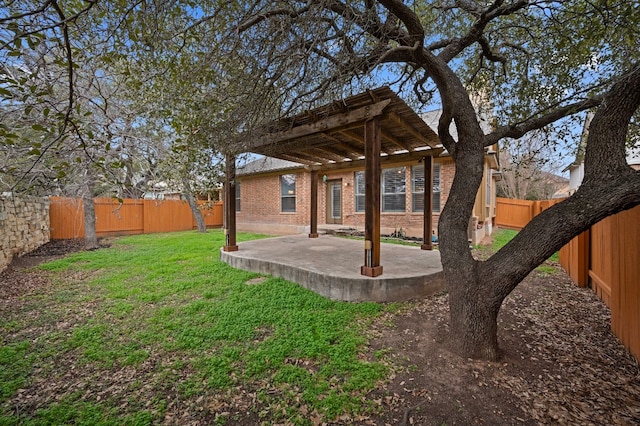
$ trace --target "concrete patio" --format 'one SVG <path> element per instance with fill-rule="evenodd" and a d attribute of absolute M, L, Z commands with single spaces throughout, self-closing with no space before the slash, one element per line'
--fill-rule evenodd
<path fill-rule="evenodd" d="M 374 301 L 378 302 L 401 301 L 425 297 L 441 291 L 445 286 L 440 276 L 441 269 L 440 254 L 437 250 L 426 251 L 416 247 L 381 243 L 381 264 L 383 268 L 383 275 L 373 278 L 362 276 L 360 271 L 364 258 L 364 241 L 321 234 L 319 238 L 310 238 L 305 234 L 269 238 L 238 243 L 239 250 L 228 252 L 221 250 L 220 255 L 222 261 L 236 268 L 284 278 L 331 299 L 356 302 L 361 301 Z"/>

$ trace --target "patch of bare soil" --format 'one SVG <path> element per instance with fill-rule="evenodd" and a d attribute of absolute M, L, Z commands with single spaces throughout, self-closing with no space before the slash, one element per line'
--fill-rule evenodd
<path fill-rule="evenodd" d="M 504 354 L 501 362 L 485 362 L 462 359 L 448 350 L 448 295 L 443 294 L 420 301 L 395 318 L 387 318 L 386 322 L 395 322 L 393 326 L 381 326 L 373 345 L 374 349 L 390 348 L 389 356 L 402 367 L 386 387 L 375 392 L 372 398 L 381 398 L 387 409 L 375 424 L 402 425 L 441 425 L 494 424 L 515 425 L 554 424 L 640 425 L 640 369 L 637 362 L 610 332 L 610 312 L 591 290 L 576 288 L 563 271 L 559 270 L 552 274 L 535 271 L 514 291 L 504 303 L 499 320 L 499 341 Z"/>
<path fill-rule="evenodd" d="M 21 256 L 13 259 L 12 263 L 4 270 L 0 272 L 0 300 L 5 300 L 9 297 L 18 296 L 26 294 L 30 294 L 48 284 L 47 275 L 45 272 L 31 269 L 42 263 L 60 258 L 68 254 L 84 250 L 84 240 L 80 239 L 68 239 L 64 240 L 53 240 L 32 251 Z M 99 239 L 100 247 L 110 247 L 111 241 L 107 239 Z"/>

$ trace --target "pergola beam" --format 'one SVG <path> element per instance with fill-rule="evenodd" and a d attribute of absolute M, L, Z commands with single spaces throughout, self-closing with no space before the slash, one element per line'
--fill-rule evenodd
<path fill-rule="evenodd" d="M 248 150 L 252 150 L 266 145 L 270 145 L 320 133 L 328 130 L 361 122 L 372 118 L 381 115 L 386 107 L 391 103 L 390 98 L 382 101 L 343 113 L 329 116 L 311 123 L 301 125 L 287 130 L 265 135 L 249 144 Z"/>
<path fill-rule="evenodd" d="M 381 134 L 382 138 L 390 142 L 399 149 L 385 149 L 384 145 L 381 145 L 381 150 L 389 155 L 393 155 L 396 151 L 401 150 L 414 151 L 410 144 L 405 141 L 403 141 L 387 132 L 383 129 L 381 129 Z M 365 143 L 364 142 L 364 138 L 359 135 L 350 130 L 342 129 L 339 133 L 352 140 L 361 144 Z"/>
<path fill-rule="evenodd" d="M 381 156 L 379 161 L 381 165 L 400 163 L 405 163 L 411 161 L 417 161 L 427 156 L 432 157 L 440 155 L 443 151 L 442 148 L 423 150 L 400 154 Z M 348 161 L 337 163 L 318 165 L 313 165 L 308 167 L 309 170 L 328 171 L 332 171 L 365 167 L 365 160 L 360 159 L 358 160 Z"/>
<path fill-rule="evenodd" d="M 301 156 L 297 154 L 293 155 L 283 154 L 277 154 L 279 155 L 274 155 L 274 157 L 294 162 L 305 164 L 305 165 L 310 166 L 318 165 L 318 162 L 314 160 L 310 160 Z"/>
<path fill-rule="evenodd" d="M 410 152 L 413 151 L 412 147 L 407 142 L 397 138 L 387 132 L 383 130 L 381 132 L 382 137 L 387 140 L 398 146 L 402 149 L 405 149 Z"/>
<path fill-rule="evenodd" d="M 332 135 L 327 133 L 321 133 L 322 136 L 326 138 L 335 142 L 335 145 L 329 145 L 322 147 L 326 150 L 330 150 L 340 155 L 341 152 L 346 154 L 343 158 L 350 158 L 354 160 L 359 159 L 361 155 L 350 143 L 346 143 Z"/>
<path fill-rule="evenodd" d="M 414 130 L 413 126 L 407 123 L 404 119 L 394 112 L 389 113 L 389 118 L 396 122 L 400 126 L 407 130 L 413 137 L 421 141 L 422 143 L 431 147 L 435 147 L 440 144 L 439 140 L 430 141 L 418 132 Z"/>
<path fill-rule="evenodd" d="M 345 151 L 338 150 L 332 147 L 334 149 L 330 149 L 327 147 L 316 147 L 315 149 L 322 152 L 327 159 L 332 160 L 337 162 L 341 162 L 345 161 L 345 158 L 349 158 Z M 324 163 L 327 164 L 332 164 L 330 163 Z"/>

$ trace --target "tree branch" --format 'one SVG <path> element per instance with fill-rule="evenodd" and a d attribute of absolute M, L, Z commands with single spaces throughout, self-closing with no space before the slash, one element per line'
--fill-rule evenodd
<path fill-rule="evenodd" d="M 239 24 L 237 28 L 237 33 L 241 33 L 258 24 L 272 17 L 279 16 L 286 16 L 294 18 L 301 15 L 309 10 L 309 5 L 298 10 L 294 10 L 282 8 L 263 12 L 256 15 Z"/>
<path fill-rule="evenodd" d="M 0 24 L 8 22 L 14 21 L 39 14 L 45 11 L 53 2 L 53 0 L 46 0 L 41 7 L 31 11 L 16 15 L 9 16 L 0 18 Z"/>
<path fill-rule="evenodd" d="M 627 139 L 628 125 L 634 114 L 640 106 L 640 62 L 627 73 L 617 80 L 607 94 L 594 116 L 590 124 L 585 153 L 585 173 L 583 185 L 589 185 L 623 172 L 629 168 L 626 162 L 625 147 Z"/>
<path fill-rule="evenodd" d="M 423 26 L 415 12 L 401 1 L 397 0 L 380 0 L 380 3 L 403 23 L 407 29 L 408 36 L 407 45 L 412 46 L 416 45 L 421 46 L 424 44 L 425 35 Z"/>
<path fill-rule="evenodd" d="M 521 137 L 531 130 L 540 129 L 560 119 L 568 116 L 600 105 L 603 99 L 602 94 L 585 100 L 561 107 L 541 116 L 529 119 L 519 123 L 505 126 L 501 126 L 491 133 L 486 135 L 484 145 L 489 147 L 504 138 L 512 138 L 516 139 Z"/>
<path fill-rule="evenodd" d="M 438 56 L 443 60 L 448 63 L 465 49 L 474 43 L 479 42 L 487 25 L 493 20 L 499 17 L 511 14 L 528 6 L 529 0 L 519 0 L 509 5 L 503 6 L 503 0 L 497 0 L 481 13 L 477 21 L 463 37 L 451 40 L 444 49 Z"/>

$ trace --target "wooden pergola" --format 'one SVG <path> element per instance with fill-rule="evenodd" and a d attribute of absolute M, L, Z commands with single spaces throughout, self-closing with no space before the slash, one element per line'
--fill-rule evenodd
<path fill-rule="evenodd" d="M 441 153 L 440 142 L 435 132 L 401 99 L 389 87 L 381 87 L 290 117 L 270 123 L 258 136 L 249 141 L 246 151 L 304 164 L 311 173 L 310 238 L 317 238 L 318 198 L 318 172 L 365 166 L 365 226 L 364 263 L 361 269 L 362 275 L 373 277 L 381 275 L 383 270 L 380 260 L 380 237 L 381 163 L 420 160 L 424 162 L 424 217 L 422 249 L 429 250 L 433 249 L 431 240 L 432 218 L 433 156 Z M 238 249 L 236 242 L 235 197 L 235 155 L 226 155 L 225 222 L 226 243 L 222 250 L 233 251 Z"/>

